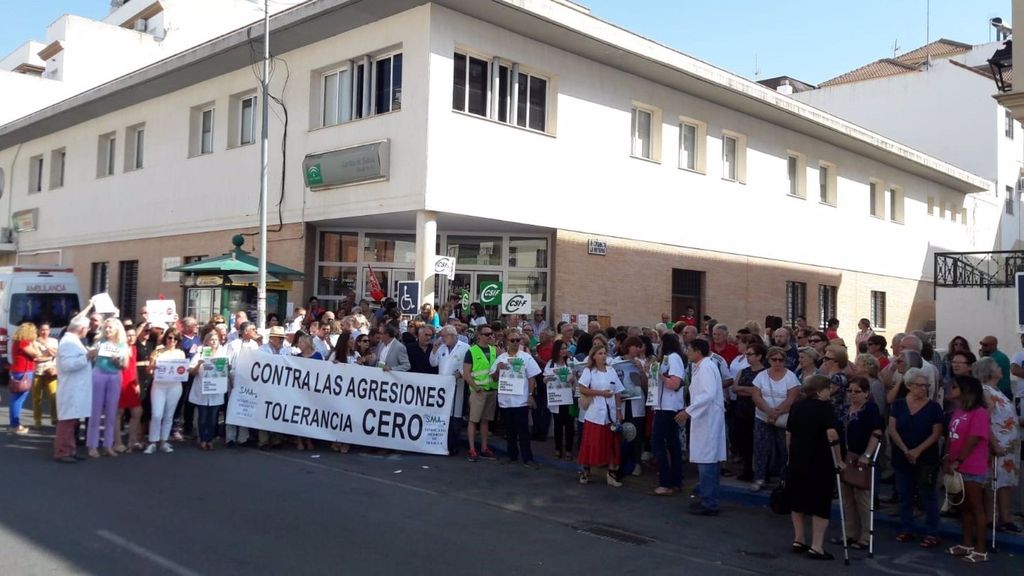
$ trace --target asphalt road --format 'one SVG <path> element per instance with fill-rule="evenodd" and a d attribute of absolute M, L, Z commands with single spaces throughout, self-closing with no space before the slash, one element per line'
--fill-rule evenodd
<path fill-rule="evenodd" d="M 1018 573 L 1024 565 L 1020 558 L 1003 552 L 987 565 L 969 566 L 936 552 L 894 543 L 892 530 L 882 528 L 874 560 L 857 551 L 848 569 L 840 561 L 816 562 L 789 554 L 790 522 L 761 508 L 725 502 L 721 517 L 697 518 L 686 514 L 687 497 L 656 498 L 645 493 L 654 485 L 654 477 L 630 478 L 624 488 L 614 489 L 601 484 L 579 486 L 571 472 L 550 465 L 536 471 L 497 462 L 468 463 L 464 458 L 396 454 L 380 456 L 361 453 L 297 452 L 290 448 L 269 452 L 243 448 L 201 452 L 188 444 L 178 444 L 174 454 L 134 454 L 64 465 L 51 461 L 52 428 L 21 437 L 0 432 L 0 470 L 6 487 L 0 494 L 0 574 L 6 576 L 83 574 L 114 575 L 496 574 L 816 574 L 827 573 L 925 575 Z"/>

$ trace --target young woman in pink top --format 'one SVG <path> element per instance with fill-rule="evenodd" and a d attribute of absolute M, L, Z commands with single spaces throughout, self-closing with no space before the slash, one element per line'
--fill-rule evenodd
<path fill-rule="evenodd" d="M 956 378 L 951 390 L 950 399 L 957 403 L 950 420 L 948 432 L 948 452 L 945 463 L 947 471 L 959 471 L 963 478 L 965 499 L 960 509 L 963 539 L 961 544 L 950 548 L 949 553 L 971 563 L 988 562 L 988 555 L 986 545 L 986 516 L 984 510 L 984 491 L 989 479 L 988 441 L 990 433 L 990 420 L 981 384 L 975 377 L 961 376 Z"/>

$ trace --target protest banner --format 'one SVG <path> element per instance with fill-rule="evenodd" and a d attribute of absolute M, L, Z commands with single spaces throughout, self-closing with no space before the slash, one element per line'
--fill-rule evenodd
<path fill-rule="evenodd" d="M 509 368 L 499 371 L 499 382 L 498 393 L 503 394 L 520 396 L 526 394 L 527 384 L 524 367 L 524 361 L 520 358 L 509 358 Z"/>
<path fill-rule="evenodd" d="M 149 323 L 162 322 L 171 327 L 178 319 L 176 309 L 176 302 L 173 300 L 147 300 L 146 305 Z"/>
<path fill-rule="evenodd" d="M 645 405 L 649 407 L 658 407 L 658 401 L 660 400 L 661 392 L 660 364 L 654 360 L 649 366 L 649 372 L 648 376 L 649 380 L 648 393 L 647 400 Z"/>
<path fill-rule="evenodd" d="M 171 382 L 175 381 L 182 382 L 187 381 L 188 377 L 188 369 L 189 361 L 183 358 L 179 359 L 171 359 L 157 358 L 154 374 L 154 380 L 159 381 Z"/>
<path fill-rule="evenodd" d="M 573 404 L 573 386 L 569 381 L 570 369 L 567 367 L 558 367 L 553 375 L 545 376 L 545 380 L 547 393 L 547 406 L 554 407 Z"/>
<path fill-rule="evenodd" d="M 641 367 L 639 370 L 631 360 L 622 360 L 613 364 L 611 364 L 624 388 L 622 395 L 623 400 L 643 399 L 643 395 Z"/>
<path fill-rule="evenodd" d="M 102 292 L 91 297 L 90 300 L 93 305 L 93 309 L 96 313 L 103 314 L 112 314 L 119 315 L 119 311 L 112 300 L 111 296 L 106 292 Z"/>
<path fill-rule="evenodd" d="M 100 357 L 106 357 L 110 358 L 119 357 L 124 357 L 127 352 L 122 350 L 118 344 L 112 342 L 104 341 L 97 345 L 97 355 Z"/>
<path fill-rule="evenodd" d="M 228 390 L 228 361 L 227 357 L 208 358 L 204 356 L 203 361 L 201 377 L 201 394 L 225 394 Z"/>
<path fill-rule="evenodd" d="M 449 419 L 454 399 L 455 381 L 453 375 L 435 375 L 388 371 L 356 364 L 338 364 L 298 357 L 272 355 L 247 349 L 240 354 L 234 368 L 234 384 L 227 411 L 228 424 L 328 441 L 440 455 L 447 454 Z"/>

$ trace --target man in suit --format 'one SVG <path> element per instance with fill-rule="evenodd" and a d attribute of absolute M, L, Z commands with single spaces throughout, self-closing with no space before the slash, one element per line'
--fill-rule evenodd
<path fill-rule="evenodd" d="M 386 324 L 379 328 L 380 338 L 380 350 L 378 366 L 387 371 L 409 371 L 411 367 L 406 346 L 396 338 L 399 336 L 398 328 L 391 324 Z"/>

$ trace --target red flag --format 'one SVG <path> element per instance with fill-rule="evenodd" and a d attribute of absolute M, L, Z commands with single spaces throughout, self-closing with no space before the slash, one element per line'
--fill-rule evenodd
<path fill-rule="evenodd" d="M 376 276 L 371 267 L 367 265 L 369 271 L 370 293 L 375 302 L 379 302 L 386 296 L 382 289 Z"/>

